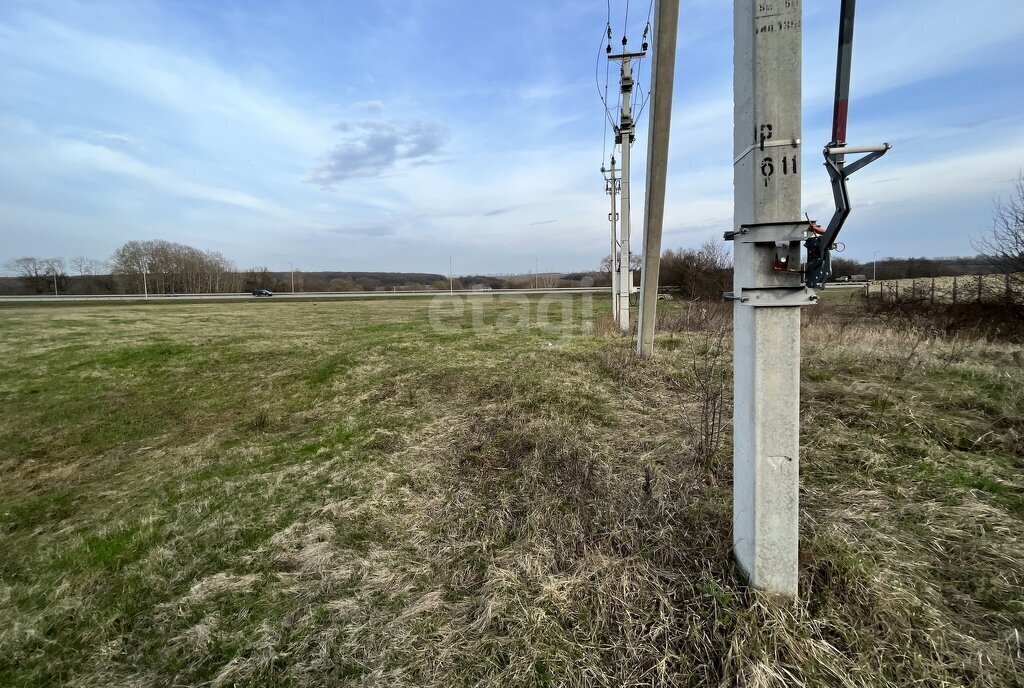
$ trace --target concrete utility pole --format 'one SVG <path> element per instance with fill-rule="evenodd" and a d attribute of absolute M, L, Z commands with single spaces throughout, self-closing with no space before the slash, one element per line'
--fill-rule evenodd
<path fill-rule="evenodd" d="M 650 101 L 647 178 L 643 258 L 639 306 L 637 352 L 640 357 L 649 358 L 653 356 L 664 210 L 667 175 L 668 149 L 672 107 L 679 7 L 679 0 L 656 0 L 654 15 L 652 71 Z"/>
<path fill-rule="evenodd" d="M 734 240 L 734 292 L 726 297 L 734 300 L 734 486 L 733 549 L 740 567 L 753 586 L 793 597 L 798 589 L 798 533 L 800 306 L 812 304 L 817 297 L 802 284 L 800 242 L 808 237 L 808 222 L 801 219 L 801 182 L 800 169 L 802 9 L 800 0 L 734 0 L 734 229 L 725 236 Z"/>
<path fill-rule="evenodd" d="M 606 191 L 611 199 L 611 209 L 609 215 L 611 230 L 610 267 L 612 310 L 613 319 L 618 322 L 619 303 L 617 266 L 618 267 L 617 257 L 618 245 L 617 229 L 618 211 L 616 198 L 620 190 L 619 180 L 616 176 L 615 158 L 613 154 L 610 161 L 611 165 L 610 169 L 602 168 L 602 173 L 606 173 Z"/>
<path fill-rule="evenodd" d="M 290 268 L 291 282 L 291 292 L 293 293 L 295 292 L 294 279 L 294 268 L 292 263 L 289 263 Z"/>
<path fill-rule="evenodd" d="M 619 276 L 619 323 L 622 330 L 628 332 L 631 328 L 629 312 L 629 300 L 633 285 L 633 279 L 630 267 L 630 147 L 635 137 L 631 106 L 633 83 L 632 60 L 644 56 L 646 51 L 631 53 L 625 52 L 615 55 L 609 55 L 610 60 L 619 60 L 621 65 L 620 84 L 622 103 L 620 113 L 620 122 L 617 128 L 615 142 L 621 144 L 621 208 Z M 623 38 L 624 47 L 627 39 Z"/>

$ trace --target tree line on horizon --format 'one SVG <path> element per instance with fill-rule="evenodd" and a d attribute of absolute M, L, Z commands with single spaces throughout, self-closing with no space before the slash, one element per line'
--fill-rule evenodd
<path fill-rule="evenodd" d="M 5 266 L 12 276 L 0 277 L 0 293 L 13 295 L 54 294 L 112 295 L 147 293 L 153 295 L 209 293 L 244 293 L 264 288 L 277 292 L 297 291 L 381 291 L 491 289 L 567 286 L 578 286 L 585 276 L 535 275 L 501 276 L 470 275 L 453 278 L 437 273 L 373 272 L 332 271 L 306 272 L 299 270 L 280 272 L 261 265 L 240 271 L 234 263 L 218 252 L 199 249 L 179 243 L 162 240 L 133 241 L 121 245 L 107 261 L 78 256 L 68 260 L 62 257 L 43 258 L 28 256 L 9 261 Z"/>
<path fill-rule="evenodd" d="M 0 277 L 0 294 L 81 294 L 92 295 L 143 294 L 243 293 L 257 290 L 310 292 L 387 291 L 540 288 L 610 285 L 610 255 L 592 272 L 497 276 L 472 275 L 453 278 L 435 273 L 302 271 L 280 272 L 261 266 L 240 270 L 220 253 L 162 240 L 127 241 L 106 261 L 77 255 L 69 260 L 62 258 L 20 257 L 5 264 L 12 277 Z M 1024 265 L 1011 248 L 998 253 L 995 245 L 991 252 L 970 256 L 935 258 L 885 258 L 864 262 L 837 256 L 833 257 L 833 280 L 845 276 L 864 275 L 869 279 L 887 280 L 1001 273 L 1024 273 Z M 659 286 L 673 290 L 685 298 L 718 298 L 732 287 L 732 258 L 725 244 L 709 240 L 699 247 L 664 250 L 661 259 Z M 631 263 L 639 280 L 642 263 L 640 255 L 633 255 Z M 1004 218 L 1004 233 L 1011 233 L 1012 219 Z"/>

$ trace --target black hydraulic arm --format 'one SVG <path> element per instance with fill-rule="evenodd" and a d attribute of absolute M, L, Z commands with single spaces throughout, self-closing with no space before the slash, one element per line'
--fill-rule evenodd
<path fill-rule="evenodd" d="M 805 280 L 808 287 L 822 288 L 831 275 L 831 250 L 835 247 L 838 235 L 851 211 L 850 199 L 847 188 L 847 180 L 851 175 L 885 154 L 892 147 L 888 143 L 872 146 L 848 146 L 846 142 L 856 0 L 841 0 L 840 19 L 832 139 L 824 149 L 825 165 L 829 173 L 836 209 L 828 225 L 821 234 L 806 240 L 807 260 L 805 271 Z M 847 165 L 846 155 L 864 154 L 861 158 Z"/>

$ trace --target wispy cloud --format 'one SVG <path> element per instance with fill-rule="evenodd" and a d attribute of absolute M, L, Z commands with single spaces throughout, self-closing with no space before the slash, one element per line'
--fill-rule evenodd
<path fill-rule="evenodd" d="M 324 163 L 313 170 L 305 180 L 326 189 L 332 189 L 338 182 L 359 177 L 375 177 L 395 169 L 400 162 L 423 163 L 440 151 L 449 137 L 449 131 L 443 126 L 434 122 L 414 121 L 410 122 L 366 120 L 354 123 L 343 122 L 336 125 L 336 129 L 349 135 L 349 139 L 331 148 Z"/>

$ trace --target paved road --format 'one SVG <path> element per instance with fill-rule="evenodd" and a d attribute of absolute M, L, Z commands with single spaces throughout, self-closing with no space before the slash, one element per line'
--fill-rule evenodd
<path fill-rule="evenodd" d="M 475 290 L 457 290 L 450 292 L 429 290 L 417 291 L 329 292 L 304 292 L 292 293 L 278 292 L 269 300 L 358 299 L 456 296 L 537 295 L 600 293 L 608 292 L 609 287 L 579 287 L 575 288 Z M 257 300 L 250 292 L 223 294 L 185 294 L 173 296 L 132 294 L 120 295 L 62 295 L 0 296 L 0 303 L 56 303 L 79 302 L 160 302 L 167 303 L 180 302 L 230 300 Z M 866 283 L 831 283 L 825 288 L 840 290 L 864 289 Z"/>
<path fill-rule="evenodd" d="M 466 290 L 457 290 L 450 292 L 428 290 L 424 291 L 322 292 L 277 293 L 272 297 L 255 297 L 250 293 L 212 294 L 183 294 L 172 297 L 164 295 L 151 295 L 147 297 L 141 294 L 113 295 L 64 295 L 0 296 L 0 303 L 56 303 L 79 302 L 157 302 L 170 303 L 187 301 L 260 300 L 356 299 L 453 296 L 488 296 L 522 294 L 533 295 L 599 293 L 607 292 L 608 288 L 587 287 L 583 288 L 517 289 L 485 290 L 480 291 Z"/>

